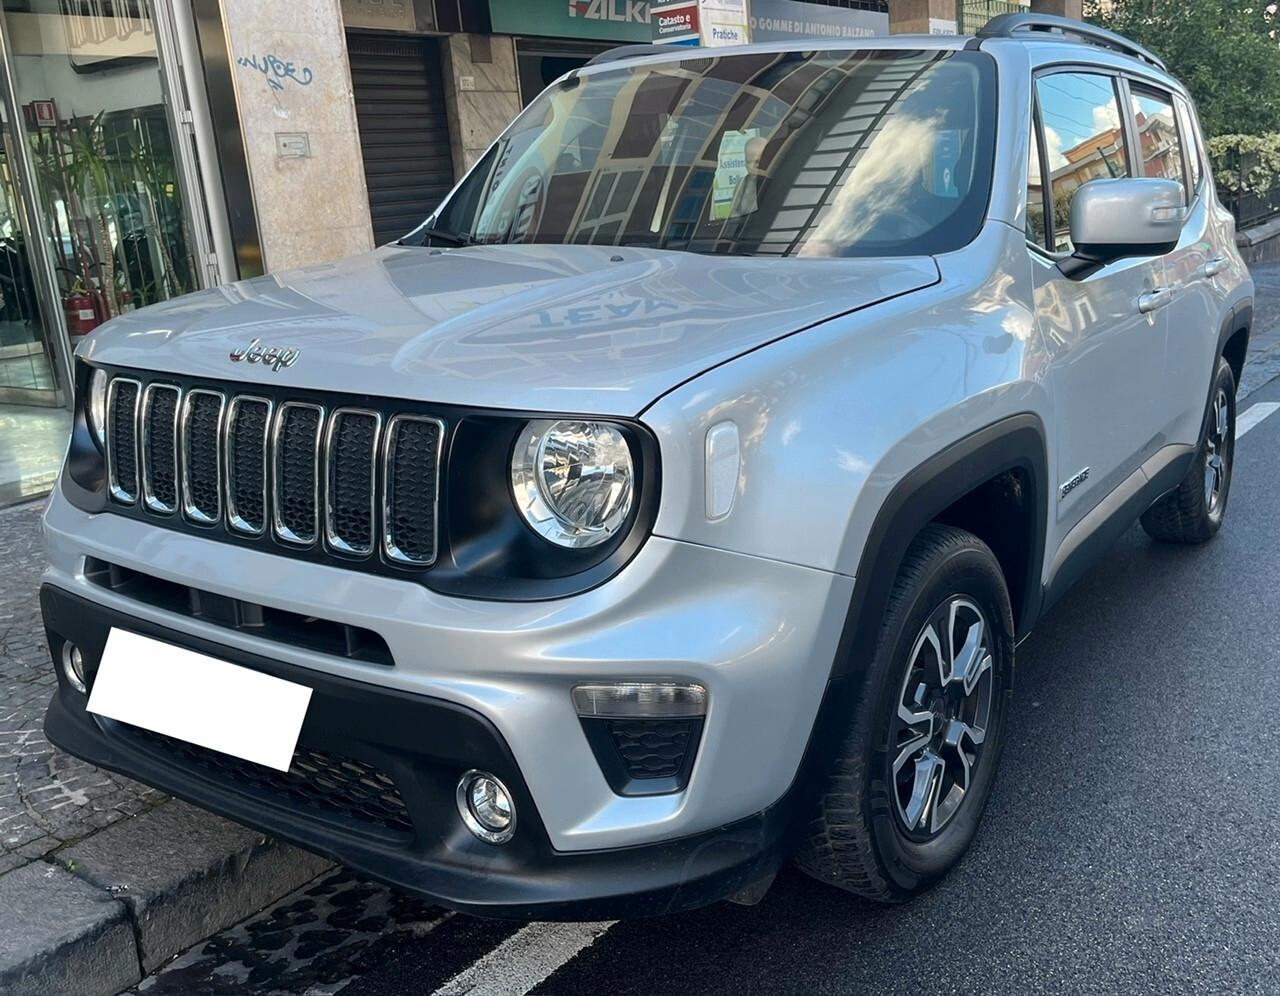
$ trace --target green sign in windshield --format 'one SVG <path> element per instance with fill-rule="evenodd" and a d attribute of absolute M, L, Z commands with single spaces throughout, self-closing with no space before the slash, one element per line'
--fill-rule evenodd
<path fill-rule="evenodd" d="M 492 28 L 495 33 L 592 39 L 610 41 L 647 43 L 652 40 L 648 0 L 489 0 Z"/>

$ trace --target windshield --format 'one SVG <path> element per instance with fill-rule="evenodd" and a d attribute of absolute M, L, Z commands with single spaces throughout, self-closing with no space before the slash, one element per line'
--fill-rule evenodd
<path fill-rule="evenodd" d="M 429 228 L 420 228 L 407 242 L 604 244 L 748 255 L 851 256 L 928 254 L 962 247 L 975 236 L 986 210 L 994 142 L 994 65 L 986 54 L 958 51 L 866 50 L 738 54 L 612 69 L 563 79 L 537 98 L 464 179 Z"/>

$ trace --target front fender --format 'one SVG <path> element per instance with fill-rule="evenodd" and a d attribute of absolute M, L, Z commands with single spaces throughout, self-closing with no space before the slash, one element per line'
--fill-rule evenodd
<path fill-rule="evenodd" d="M 823 324 L 714 368 L 659 399 L 641 415 L 659 440 L 663 469 L 663 493 L 654 529 L 658 535 L 850 575 L 860 574 L 873 523 L 900 480 L 977 430 L 1028 412 L 1048 422 L 1049 400 L 1041 381 L 1047 358 L 1031 311 L 1029 262 L 1021 234 L 994 222 L 963 254 L 965 263 L 945 266 L 940 284 Z M 705 445 L 707 430 L 727 419 L 737 424 L 741 438 L 741 460 L 732 513 L 717 521 L 707 521 Z"/>

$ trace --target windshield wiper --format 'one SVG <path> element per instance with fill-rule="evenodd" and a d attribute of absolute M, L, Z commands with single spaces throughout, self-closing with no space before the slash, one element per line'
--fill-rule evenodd
<path fill-rule="evenodd" d="M 422 231 L 423 245 L 432 240 L 438 240 L 446 242 L 455 246 L 462 247 L 474 245 L 475 241 L 472 236 L 466 233 L 458 233 L 436 228 L 427 228 Z"/>

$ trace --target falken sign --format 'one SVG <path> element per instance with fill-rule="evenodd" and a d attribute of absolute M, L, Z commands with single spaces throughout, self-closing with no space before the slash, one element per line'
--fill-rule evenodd
<path fill-rule="evenodd" d="M 489 0 L 490 16 L 493 31 L 498 34 L 529 35 L 641 43 L 651 42 L 650 3 L 646 0 Z"/>
<path fill-rule="evenodd" d="M 568 0 L 569 16 L 590 20 L 642 24 L 649 24 L 648 0 Z"/>

